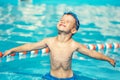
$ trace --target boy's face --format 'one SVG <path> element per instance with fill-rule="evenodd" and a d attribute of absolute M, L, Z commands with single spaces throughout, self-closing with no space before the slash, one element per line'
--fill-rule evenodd
<path fill-rule="evenodd" d="M 58 22 L 57 26 L 58 30 L 63 31 L 67 33 L 71 32 L 73 35 L 77 30 L 76 29 L 75 20 L 73 16 L 69 15 L 63 15 L 59 22 Z"/>

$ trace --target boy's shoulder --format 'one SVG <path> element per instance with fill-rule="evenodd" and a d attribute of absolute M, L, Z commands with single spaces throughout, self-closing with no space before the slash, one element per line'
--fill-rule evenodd
<path fill-rule="evenodd" d="M 76 41 L 73 39 L 72 38 L 72 42 L 75 44 L 80 44 L 80 43 Z"/>
<path fill-rule="evenodd" d="M 48 37 L 44 39 L 48 40 L 51 40 L 55 38 L 56 37 Z"/>
<path fill-rule="evenodd" d="M 44 41 L 49 42 L 54 41 L 52 40 L 56 38 L 54 37 L 48 37 L 44 39 Z"/>
<path fill-rule="evenodd" d="M 77 46 L 82 45 L 81 43 L 74 40 L 72 41 L 73 45 Z"/>

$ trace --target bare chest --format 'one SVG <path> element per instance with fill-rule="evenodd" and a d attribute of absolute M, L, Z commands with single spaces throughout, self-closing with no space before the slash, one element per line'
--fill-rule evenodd
<path fill-rule="evenodd" d="M 50 47 L 50 52 L 51 58 L 56 60 L 63 61 L 69 61 L 71 59 L 72 55 L 72 54 L 75 50 L 75 48 L 70 44 L 61 44 L 55 43 L 51 45 L 50 45 L 49 49 Z"/>

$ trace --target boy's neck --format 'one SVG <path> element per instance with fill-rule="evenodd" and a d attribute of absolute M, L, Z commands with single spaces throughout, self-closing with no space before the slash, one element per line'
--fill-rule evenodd
<path fill-rule="evenodd" d="M 72 34 L 71 33 L 67 34 L 63 33 L 59 33 L 61 34 L 57 34 L 59 35 L 55 38 L 60 42 L 69 42 L 67 41 L 71 40 Z"/>

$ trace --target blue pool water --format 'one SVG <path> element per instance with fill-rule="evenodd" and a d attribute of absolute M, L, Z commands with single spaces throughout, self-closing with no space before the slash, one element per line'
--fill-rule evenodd
<path fill-rule="evenodd" d="M 75 40 L 83 44 L 114 43 L 112 42 L 120 43 L 120 14 L 119 16 L 120 10 L 120 2 L 119 0 L 113 1 L 115 0 L 76 0 L 78 1 L 72 0 L 67 1 L 61 0 L 56 1 L 54 0 L 50 0 L 52 1 L 46 0 L 33 0 L 24 1 L 20 2 L 20 0 L 16 0 L 10 1 L 11 0 L 7 0 L 3 1 L 0 1 L 0 52 L 4 52 L 9 49 L 27 43 L 32 42 L 36 42 L 42 40 L 43 38 L 55 36 L 57 35 L 57 31 L 56 26 L 57 23 L 61 17 L 62 14 L 66 11 L 71 11 L 76 12 L 80 20 L 81 25 L 79 30 L 78 31 L 73 37 Z M 115 59 L 117 63 L 115 68 L 110 65 L 109 63 L 102 61 L 96 60 L 80 54 L 76 52 L 75 55 L 76 56 L 80 58 L 73 58 L 72 64 L 72 68 L 75 74 L 78 75 L 78 80 L 119 80 L 120 78 L 120 49 L 108 49 L 106 50 L 101 50 L 102 53 L 110 57 Z M 41 76 L 42 76 L 47 73 L 50 69 L 49 56 L 41 56 L 34 58 L 30 58 L 19 60 L 15 60 L 10 62 L 0 63 L 0 80 L 41 80 Z"/>

